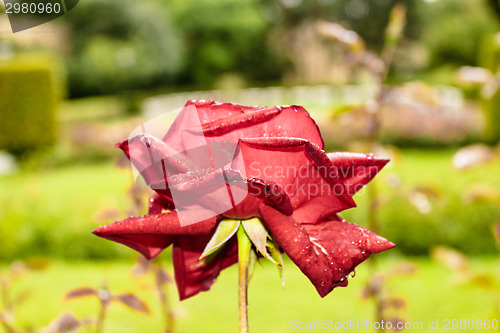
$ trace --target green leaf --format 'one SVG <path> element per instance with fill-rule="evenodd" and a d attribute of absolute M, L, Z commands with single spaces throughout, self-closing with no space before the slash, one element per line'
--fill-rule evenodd
<path fill-rule="evenodd" d="M 284 288 L 285 280 L 284 282 L 283 267 L 283 261 L 280 250 L 278 245 L 274 239 L 268 240 L 268 241 L 266 245 L 268 249 L 270 252 L 272 259 L 273 257 L 273 262 L 275 262 L 278 268 L 280 277 L 282 280 L 282 285 Z"/>
<path fill-rule="evenodd" d="M 258 251 L 265 257 L 274 263 L 278 265 L 278 264 L 272 257 L 269 253 L 266 246 L 269 234 L 267 230 L 259 218 L 253 218 L 246 220 L 242 221 L 243 226 L 248 236 Z"/>
<path fill-rule="evenodd" d="M 258 259 L 257 255 L 255 251 L 251 251 L 250 253 L 249 264 L 249 269 L 248 278 L 250 282 L 255 270 L 255 266 L 258 261 Z"/>
<path fill-rule="evenodd" d="M 240 224 L 240 220 L 232 220 L 226 219 L 221 221 L 218 226 L 214 234 L 206 246 L 200 258 L 202 259 L 218 250 L 223 245 L 236 233 Z"/>

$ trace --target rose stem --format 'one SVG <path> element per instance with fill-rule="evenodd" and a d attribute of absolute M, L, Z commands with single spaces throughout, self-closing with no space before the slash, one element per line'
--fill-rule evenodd
<path fill-rule="evenodd" d="M 238 289 L 239 309 L 239 319 L 240 333 L 249 333 L 248 318 L 248 272 L 250 253 L 252 245 L 251 241 L 245 231 L 241 224 L 237 232 L 238 248 L 239 277 Z"/>

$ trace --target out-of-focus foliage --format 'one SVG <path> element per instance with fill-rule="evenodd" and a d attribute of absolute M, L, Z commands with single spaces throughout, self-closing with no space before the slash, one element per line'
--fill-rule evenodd
<path fill-rule="evenodd" d="M 52 59 L 38 55 L 27 57 L 17 57 L 0 63 L 0 149 L 5 149 L 16 154 L 21 154 L 31 150 L 53 144 L 57 136 L 56 117 L 55 112 L 58 100 L 62 97 L 62 83 Z"/>
<path fill-rule="evenodd" d="M 494 34 L 484 37 L 480 46 L 478 57 L 478 65 L 491 71 L 494 72 L 498 71 L 500 68 L 500 34 Z"/>
<path fill-rule="evenodd" d="M 89 165 L 80 167 L 61 169 L 54 171 L 38 171 L 34 173 L 25 173 L 8 177 L 2 177 L 0 191 L 0 220 L 6 223 L 0 223 L 3 245 L 0 252 L 1 260 L 13 260 L 38 255 L 66 258 L 72 260 L 80 258 L 115 258 L 124 253 L 117 247 L 107 245 L 92 236 L 90 232 L 96 225 L 96 212 L 105 207 L 113 205 L 121 200 L 124 206 L 129 203 L 122 199 L 127 186 L 128 174 L 118 172 L 109 165 L 105 168 Z M 109 220 L 116 219 L 114 215 L 108 216 Z"/>
<path fill-rule="evenodd" d="M 485 126 L 486 124 L 485 133 L 485 139 L 489 142 L 496 142 L 500 141 L 500 90 L 497 89 L 492 95 L 487 96 L 483 99 L 481 104 L 485 117 Z"/>
<path fill-rule="evenodd" d="M 282 66 L 270 49 L 267 38 L 269 30 L 269 24 L 260 5 L 255 0 L 173 0 L 168 2 L 167 6 L 171 11 L 176 25 L 182 34 L 186 45 L 185 61 L 180 79 L 183 84 L 196 84 L 205 87 L 212 87 L 215 79 L 224 74 L 233 73 L 241 75 L 248 80 L 271 80 L 280 78 Z"/>
<path fill-rule="evenodd" d="M 390 11 L 397 0 L 383 1 L 345 0 L 338 1 L 266 0 L 257 1 L 247 0 L 188 0 L 158 1 L 146 4 L 131 1 L 103 0 L 90 0 L 79 6 L 78 13 L 70 13 L 66 20 L 72 32 L 73 54 L 69 63 L 69 71 L 72 96 L 108 93 L 137 88 L 147 88 L 153 85 L 178 84 L 205 88 L 216 87 L 218 80 L 228 76 L 238 76 L 245 81 L 269 82 L 279 80 L 291 64 L 287 42 L 280 33 L 297 27 L 304 22 L 320 18 L 339 22 L 360 33 L 370 48 L 381 49 L 384 39 L 384 30 L 389 18 Z M 417 38 L 420 27 L 416 0 L 403 0 L 408 9 L 408 23 L 405 30 L 406 37 Z"/>
<path fill-rule="evenodd" d="M 144 88 L 171 82 L 173 75 L 180 69 L 183 52 L 180 40 L 165 8 L 151 2 L 140 2 L 128 0 L 89 0 L 80 3 L 77 10 L 72 11 L 66 15 L 66 22 L 70 31 L 72 43 L 71 56 L 68 60 L 68 68 L 70 91 L 72 97 L 96 94 L 108 94 L 131 89 Z"/>
<path fill-rule="evenodd" d="M 474 166 L 464 169 L 459 169 L 453 166 L 453 150 L 404 150 L 401 155 L 392 155 L 391 160 L 392 169 L 384 170 L 379 176 L 381 180 L 380 192 L 376 205 L 380 218 L 380 227 L 378 231 L 397 245 L 397 249 L 405 254 L 424 255 L 435 245 L 446 245 L 469 254 L 497 253 L 498 247 L 493 230 L 500 215 L 499 194 L 497 189 L 500 181 L 496 171 L 500 162 L 498 156 L 488 163 Z M 366 213 L 360 208 L 343 212 L 343 218 L 354 221 L 366 221 Z M 365 192 L 356 198 L 359 207 L 366 207 L 367 196 Z"/>
<path fill-rule="evenodd" d="M 488 35 L 493 33 L 498 29 L 498 25 L 486 1 L 476 0 L 464 0 L 460 1 L 452 0 L 438 0 L 440 1 L 424 2 L 419 15 L 423 22 L 422 41 L 429 50 L 430 59 L 430 65 L 433 66 L 454 64 L 455 65 L 473 65 L 477 64 L 477 54 L 481 41 Z"/>
<path fill-rule="evenodd" d="M 485 135 L 486 140 L 492 142 L 496 142 L 500 141 L 500 80 L 499 76 L 500 66 L 500 32 L 484 39 L 481 48 L 479 56 L 479 65 L 489 71 L 489 80 L 481 84 L 483 87 L 481 95 L 481 104 L 485 117 L 486 130 Z"/>
<path fill-rule="evenodd" d="M 261 0 L 265 6 L 270 20 L 275 26 L 282 26 L 286 28 L 297 26 L 306 20 L 319 19 L 338 22 L 346 27 L 355 31 L 360 34 L 367 44 L 370 49 L 380 50 L 384 42 L 384 32 L 389 20 L 391 10 L 397 2 L 404 4 L 408 10 L 407 23 L 405 30 L 405 36 L 412 38 L 417 38 L 421 27 L 417 9 L 420 1 L 414 0 L 379 0 L 375 1 L 359 0 Z"/>
<path fill-rule="evenodd" d="M 488 2 L 490 6 L 493 10 L 495 14 L 496 14 L 499 19 L 500 17 L 500 2 L 497 0 L 488 0 Z"/>
<path fill-rule="evenodd" d="M 484 140 L 493 143 L 500 141 L 500 33 L 497 33 L 484 39 L 479 57 L 479 63 L 480 67 L 463 66 L 457 72 L 457 77 L 459 84 L 472 93 L 474 97 L 480 100 L 481 108 L 484 114 L 485 124 Z"/>
<path fill-rule="evenodd" d="M 476 63 L 478 47 L 483 37 L 494 32 L 498 27 L 491 8 L 487 4 L 487 0 L 444 0 L 434 1 L 412 0 L 258 0 L 158 0 L 145 3 L 128 0 L 89 0 L 79 5 L 78 10 L 68 13 L 66 20 L 71 32 L 72 53 L 68 64 L 72 97 L 109 93 L 162 86 L 200 88 L 217 88 L 226 77 L 237 78 L 242 85 L 279 81 L 287 76 L 295 65 L 291 47 L 297 38 L 295 31 L 318 19 L 336 22 L 358 33 L 365 41 L 369 50 L 381 51 L 385 40 L 384 32 L 389 20 L 391 10 L 397 2 L 407 9 L 406 22 L 401 42 L 404 46 L 395 57 L 395 65 L 389 76 L 396 79 L 424 69 L 428 63 L 432 66 L 449 65 L 472 65 Z"/>

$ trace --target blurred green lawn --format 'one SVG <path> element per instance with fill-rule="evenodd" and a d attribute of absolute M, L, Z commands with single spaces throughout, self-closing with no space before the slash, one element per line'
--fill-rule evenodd
<path fill-rule="evenodd" d="M 51 170 L 41 170 L 33 172 L 25 172 L 0 178 L 0 204 L 2 208 L 0 212 L 0 228 L 4 244 L 0 252 L 0 260 L 8 260 L 35 255 L 63 257 L 69 259 L 89 257 L 111 257 L 116 254 L 112 247 L 102 245 L 104 243 L 89 233 L 99 223 L 95 222 L 98 212 L 104 209 L 122 209 L 124 213 L 130 204 L 126 197 L 125 192 L 132 182 L 131 170 L 118 169 L 112 161 L 98 164 L 73 165 Z"/>
<path fill-rule="evenodd" d="M 105 282 L 113 293 L 133 292 L 148 303 L 152 311 L 151 315 L 136 313 L 119 304 L 111 304 L 105 326 L 105 332 L 161 332 L 162 321 L 157 300 L 154 293 L 152 276 L 132 277 L 131 270 L 133 260 L 125 262 L 54 262 L 47 270 L 31 272 L 20 277 L 12 290 L 16 296 L 27 291 L 29 297 L 16 313 L 18 326 L 35 328 L 45 325 L 64 312 L 71 312 L 80 319 L 96 316 L 98 309 L 97 299 L 85 298 L 68 301 L 62 299 L 68 290 L 80 286 L 90 286 L 98 288 Z M 311 284 L 290 261 L 285 260 L 285 286 L 283 290 L 276 268 L 266 262 L 256 267 L 249 289 L 249 305 L 250 327 L 252 332 L 293 332 L 289 322 L 294 319 L 300 322 L 331 320 L 335 322 L 355 321 L 359 319 L 374 322 L 374 301 L 361 298 L 362 291 L 370 275 L 371 266 L 367 263 L 362 264 L 347 288 L 338 288 L 322 300 Z M 425 332 L 429 321 L 440 321 L 441 333 L 444 319 L 492 319 L 500 296 L 498 285 L 491 289 L 480 288 L 457 275 L 452 274 L 448 269 L 437 263 L 426 259 L 404 259 L 388 254 L 378 255 L 379 272 L 389 275 L 384 287 L 385 294 L 402 298 L 406 303 L 405 308 L 398 311 L 398 317 L 409 322 L 422 322 L 424 330 L 407 330 Z M 170 300 L 174 303 L 177 332 L 238 332 L 238 320 L 236 292 L 237 280 L 236 265 L 222 273 L 210 291 L 182 302 L 177 302 L 177 294 L 173 285 L 169 286 Z M 471 272 L 500 275 L 498 258 L 487 257 L 475 257 L 470 262 Z M 415 273 L 403 275 L 391 275 L 400 265 L 415 265 Z M 347 332 L 374 332 L 364 327 L 357 329 L 340 330 Z M 170 257 L 164 253 L 163 259 Z M 456 330 L 462 332 L 471 330 Z"/>

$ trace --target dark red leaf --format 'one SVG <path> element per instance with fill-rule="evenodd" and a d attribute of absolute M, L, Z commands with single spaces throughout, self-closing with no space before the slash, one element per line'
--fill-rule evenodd
<path fill-rule="evenodd" d="M 165 270 L 163 268 L 159 267 L 156 272 L 156 278 L 159 284 L 162 285 L 173 282 L 173 279 L 169 273 Z"/>
<path fill-rule="evenodd" d="M 403 309 L 406 305 L 406 303 L 404 299 L 400 298 L 389 298 L 381 301 L 381 306 L 386 309 L 389 308 L 399 309 Z"/>
<path fill-rule="evenodd" d="M 78 320 L 73 314 L 69 313 L 65 313 L 59 318 L 52 322 L 48 327 L 46 332 L 51 333 L 67 333 L 76 331 L 81 325 L 81 324 Z"/>
<path fill-rule="evenodd" d="M 136 264 L 133 266 L 132 270 L 132 274 L 135 276 L 141 276 L 147 273 L 149 270 L 151 266 L 151 262 L 141 255 L 138 255 Z"/>
<path fill-rule="evenodd" d="M 68 300 L 76 298 L 91 296 L 97 296 L 99 291 L 91 287 L 80 287 L 70 291 L 65 295 L 65 299 Z"/>
<path fill-rule="evenodd" d="M 496 235 L 497 242 L 500 242 L 500 219 L 496 225 L 495 231 Z"/>
<path fill-rule="evenodd" d="M 120 302 L 130 308 L 134 310 L 143 313 L 148 314 L 151 312 L 150 311 L 146 303 L 145 303 L 141 300 L 135 295 L 131 293 L 124 293 L 126 294 L 121 294 L 113 297 L 114 300 Z"/>

